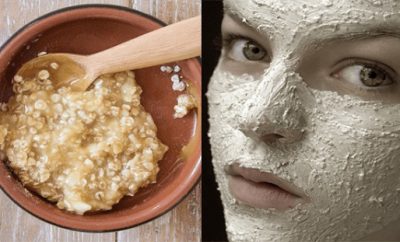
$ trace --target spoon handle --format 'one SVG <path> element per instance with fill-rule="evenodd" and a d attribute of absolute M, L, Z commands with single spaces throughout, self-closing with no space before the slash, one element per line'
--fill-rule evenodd
<path fill-rule="evenodd" d="M 93 54 L 89 56 L 86 62 L 87 70 L 93 70 L 93 76 L 97 76 L 103 74 L 136 69 L 157 65 L 199 56 L 201 52 L 201 17 L 197 16 L 156 30 L 142 35 L 136 38 L 120 44 L 104 51 Z"/>

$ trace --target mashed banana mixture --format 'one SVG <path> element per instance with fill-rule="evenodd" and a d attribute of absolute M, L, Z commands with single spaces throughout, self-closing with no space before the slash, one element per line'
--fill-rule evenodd
<path fill-rule="evenodd" d="M 130 71 L 104 75 L 98 78 L 90 89 L 84 92 L 73 92 L 68 86 L 56 90 L 52 85 L 51 76 L 47 70 L 41 70 L 34 80 L 25 80 L 19 76 L 15 76 L 13 82 L 14 95 L 7 104 L 1 104 L 0 127 L 0 148 L 3 158 L 7 158 L 9 166 L 19 178 L 23 184 L 52 202 L 56 202 L 58 207 L 79 214 L 89 211 L 108 210 L 125 195 L 133 196 L 138 189 L 156 181 L 156 176 L 159 169 L 157 163 L 168 149 L 156 136 L 157 129 L 150 114 L 146 112 L 140 102 L 141 89 L 134 80 L 134 73 Z M 57 68 L 56 62 L 48 68 Z"/>

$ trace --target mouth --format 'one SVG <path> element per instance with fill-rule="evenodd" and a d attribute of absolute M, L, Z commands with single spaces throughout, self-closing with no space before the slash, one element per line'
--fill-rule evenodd
<path fill-rule="evenodd" d="M 242 203 L 253 207 L 266 209 L 270 208 L 274 208 L 278 210 L 287 210 L 296 206 L 297 204 L 305 202 L 307 198 L 303 192 L 292 184 L 270 173 L 262 172 L 257 169 L 240 167 L 237 163 L 229 166 L 225 169 L 228 176 L 229 189 L 231 194 Z"/>

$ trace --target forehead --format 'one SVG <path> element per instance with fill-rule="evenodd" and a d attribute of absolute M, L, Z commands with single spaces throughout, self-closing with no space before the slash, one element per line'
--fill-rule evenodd
<path fill-rule="evenodd" d="M 255 29 L 263 34 L 267 34 L 270 38 L 283 37 L 287 40 L 294 41 L 301 38 L 294 37 L 303 37 L 319 39 L 322 38 L 333 38 L 340 35 L 352 35 L 381 32 L 386 33 L 400 34 L 400 0 L 299 0 L 295 1 L 291 0 L 224 0 L 225 10 L 228 14 Z"/>

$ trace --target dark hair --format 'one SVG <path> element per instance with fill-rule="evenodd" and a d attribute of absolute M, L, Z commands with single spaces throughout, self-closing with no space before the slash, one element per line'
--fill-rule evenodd
<path fill-rule="evenodd" d="M 211 162 L 211 157 L 210 146 L 207 134 L 209 128 L 207 111 L 208 107 L 205 95 L 209 80 L 216 65 L 220 54 L 221 42 L 221 34 L 220 30 L 223 14 L 222 0 L 206 0 L 202 2 L 202 59 L 206 61 L 202 61 L 202 101 L 203 118 L 202 127 L 203 134 L 202 139 L 202 222 L 202 241 L 227 241 L 225 226 L 223 215 L 223 209 L 220 194 L 217 190 L 217 186 Z"/>

